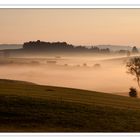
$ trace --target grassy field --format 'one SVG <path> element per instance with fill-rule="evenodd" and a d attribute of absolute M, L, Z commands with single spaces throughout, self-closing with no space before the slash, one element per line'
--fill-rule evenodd
<path fill-rule="evenodd" d="M 37 85 L 36 84 L 19 81 L 5 80 L 1 79 L 0 82 L 0 132 L 140 132 L 140 99 L 138 99 L 109 94 L 83 90 L 67 88 Z"/>

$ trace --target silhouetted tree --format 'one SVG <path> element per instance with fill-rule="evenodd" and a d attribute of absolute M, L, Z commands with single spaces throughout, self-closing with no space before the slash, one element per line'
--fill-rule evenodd
<path fill-rule="evenodd" d="M 138 53 L 139 52 L 137 48 L 136 47 L 135 45 L 132 49 L 132 53 Z"/>
<path fill-rule="evenodd" d="M 127 61 L 127 65 L 126 65 L 128 69 L 128 71 L 127 72 L 135 76 L 135 77 L 137 81 L 137 83 L 140 89 L 140 57 L 136 57 L 131 59 L 130 59 L 128 63 Z"/>
<path fill-rule="evenodd" d="M 135 88 L 131 87 L 129 92 L 129 96 L 132 97 L 137 97 L 137 92 Z"/>

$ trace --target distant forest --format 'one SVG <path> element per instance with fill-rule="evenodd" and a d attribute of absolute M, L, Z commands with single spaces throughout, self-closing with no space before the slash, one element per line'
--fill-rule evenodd
<path fill-rule="evenodd" d="M 107 54 L 105 55 L 114 54 L 120 54 L 130 56 L 128 55 L 139 53 L 139 51 L 136 46 L 132 47 L 128 46 L 106 45 L 88 46 L 83 46 L 81 45 L 77 46 L 63 42 L 46 42 L 38 40 L 37 41 L 33 41 L 25 42 L 24 44 L 17 47 L 17 44 L 15 47 L 18 49 L 12 48 L 13 45 L 0 45 L 3 47 L 7 47 L 10 49 L 1 49 L 0 52 L 0 57 L 9 57 L 22 56 L 39 55 L 66 55 L 79 55 L 83 54 L 85 55 L 102 54 Z M 11 46 L 11 48 L 9 47 Z"/>
<path fill-rule="evenodd" d="M 108 48 L 100 48 L 96 46 L 86 47 L 88 46 L 75 46 L 71 44 L 69 44 L 65 42 L 46 42 L 38 40 L 37 41 L 33 41 L 25 42 L 23 45 L 23 50 L 37 52 L 50 52 L 48 53 L 52 52 L 53 53 L 58 52 L 56 53 L 61 52 L 67 53 L 65 52 L 72 53 L 98 53 L 102 53 L 107 54 L 111 52 L 112 51 Z M 119 51 L 116 52 L 121 53 L 126 53 L 130 52 L 130 50 L 124 49 L 123 50 L 123 46 Z M 134 46 L 131 51 L 133 53 L 138 53 L 138 49 Z"/>
<path fill-rule="evenodd" d="M 110 53 L 110 49 L 109 48 L 101 49 L 97 48 L 99 47 L 94 47 L 88 48 L 85 46 L 76 46 L 69 44 L 68 44 L 65 42 L 44 42 L 39 40 L 37 41 L 33 41 L 27 42 L 23 44 L 23 49 L 26 50 L 40 51 L 53 52 L 75 52 L 79 53 L 84 52 L 88 52 L 92 53 L 90 52 L 99 53 Z"/>

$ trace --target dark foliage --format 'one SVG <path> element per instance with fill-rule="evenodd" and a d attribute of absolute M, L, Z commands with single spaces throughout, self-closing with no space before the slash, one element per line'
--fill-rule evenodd
<path fill-rule="evenodd" d="M 23 44 L 23 48 L 24 50 L 39 51 L 54 52 L 79 52 L 77 53 L 82 52 L 97 53 L 108 53 L 111 51 L 107 48 L 103 49 L 99 49 L 98 47 L 93 47 L 89 48 L 85 46 L 76 46 L 69 44 L 68 44 L 65 42 L 44 42 L 39 40 L 37 41 L 33 41 L 27 42 Z"/>
<path fill-rule="evenodd" d="M 130 60 L 126 65 L 126 66 L 128 69 L 128 71 L 127 72 L 134 76 L 135 76 L 136 79 L 139 87 L 140 89 L 140 57 L 136 57 L 131 59 Z"/>
<path fill-rule="evenodd" d="M 135 45 L 132 49 L 132 53 L 138 53 L 139 52 L 137 48 L 136 47 Z"/>
<path fill-rule="evenodd" d="M 131 87 L 129 92 L 129 96 L 132 97 L 137 97 L 137 92 L 135 88 Z"/>

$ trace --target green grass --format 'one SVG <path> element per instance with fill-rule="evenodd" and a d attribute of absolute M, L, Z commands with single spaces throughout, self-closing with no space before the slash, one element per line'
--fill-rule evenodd
<path fill-rule="evenodd" d="M 44 86 L 26 82 L 18 81 L 7 80 L 1 79 L 0 82 L 0 132 L 140 132 L 140 99 L 138 99 L 109 94 L 83 90 L 68 88 L 57 87 L 49 86 Z"/>

